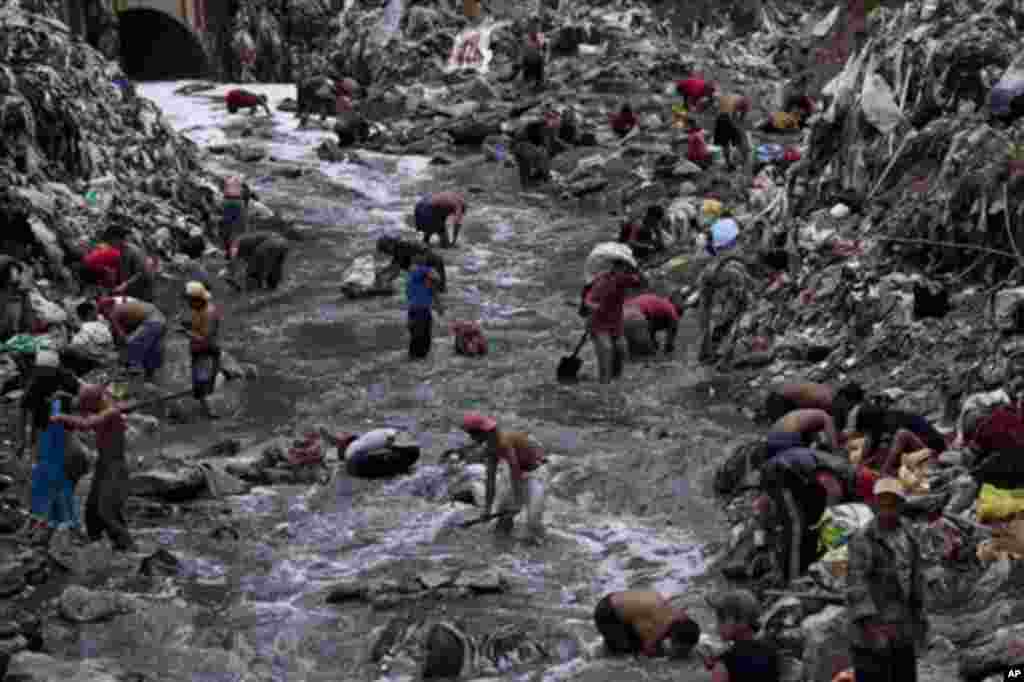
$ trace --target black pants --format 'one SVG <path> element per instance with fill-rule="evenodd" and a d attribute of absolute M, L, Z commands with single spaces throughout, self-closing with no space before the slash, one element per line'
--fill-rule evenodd
<path fill-rule="evenodd" d="M 798 405 L 793 401 L 776 392 L 773 392 L 767 397 L 762 418 L 766 422 L 773 423 L 783 417 L 790 412 L 798 409 Z"/>
<path fill-rule="evenodd" d="M 807 499 L 812 494 L 808 486 L 795 484 L 775 490 L 772 494 L 773 500 L 782 528 L 778 543 L 778 555 L 779 565 L 787 582 L 802 576 L 817 559 L 819 534 L 813 527 L 820 519 L 824 506 L 820 501 Z"/>
<path fill-rule="evenodd" d="M 611 604 L 611 595 L 606 595 L 598 604 L 595 610 L 594 617 L 596 627 L 604 639 L 606 647 L 611 653 L 620 654 L 634 654 L 639 652 L 643 642 L 633 627 L 622 620 Z"/>
<path fill-rule="evenodd" d="M 105 532 L 111 539 L 115 547 L 120 550 L 132 549 L 135 545 L 127 529 L 123 511 L 124 503 L 128 496 L 130 483 L 126 463 L 123 457 L 109 457 L 101 452 L 85 508 L 85 523 L 89 538 L 93 541 L 99 540 Z"/>
<path fill-rule="evenodd" d="M 428 308 L 410 308 L 408 315 L 408 325 L 410 334 L 409 351 L 410 358 L 417 359 L 425 358 L 430 352 L 432 341 L 432 311 Z"/>
<path fill-rule="evenodd" d="M 714 132 L 714 143 L 722 148 L 723 154 L 729 167 L 733 167 L 730 151 L 732 146 L 735 146 L 742 151 L 745 147 L 743 135 L 730 114 L 718 114 L 715 125 Z"/>
<path fill-rule="evenodd" d="M 854 648 L 851 650 L 856 682 L 917 682 L 917 670 L 916 651 L 913 645 L 895 646 L 884 652 L 867 649 Z"/>

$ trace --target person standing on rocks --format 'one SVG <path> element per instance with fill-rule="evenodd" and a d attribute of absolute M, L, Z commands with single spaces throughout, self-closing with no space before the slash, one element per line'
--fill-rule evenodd
<path fill-rule="evenodd" d="M 24 276 L 28 268 L 22 263 L 6 255 L 0 255 L 0 340 L 4 340 L 27 329 L 31 315 L 31 307 L 28 300 L 28 287 Z"/>
<path fill-rule="evenodd" d="M 268 117 L 272 116 L 272 112 L 269 108 L 267 95 L 254 93 L 244 89 L 232 89 L 225 96 L 225 103 L 229 113 L 234 114 L 241 109 L 248 109 L 250 115 L 254 114 L 257 108 L 261 107 L 265 110 Z"/>
<path fill-rule="evenodd" d="M 817 559 L 819 535 L 815 527 L 827 507 L 856 499 L 868 492 L 876 477 L 873 473 L 861 467 L 855 467 L 843 458 L 804 447 L 795 447 L 786 450 L 768 460 L 761 469 L 761 488 L 765 493 L 755 501 L 755 507 L 767 527 L 773 522 L 781 522 L 782 533 L 778 540 L 778 566 L 786 582 L 791 581 L 804 574 L 810 565 Z"/>
<path fill-rule="evenodd" d="M 760 627 L 761 608 L 755 596 L 749 590 L 732 590 L 709 598 L 708 602 L 716 614 L 720 639 L 733 645 L 718 659 L 712 662 L 712 682 L 744 682 L 748 680 L 760 682 L 780 682 L 781 664 L 778 650 L 765 641 L 754 638 Z"/>
<path fill-rule="evenodd" d="M 875 517 L 854 535 L 849 544 L 849 565 L 847 579 L 846 600 L 849 614 L 852 661 L 858 682 L 895 681 L 917 682 L 917 655 L 926 641 L 929 625 L 925 611 L 921 551 L 910 524 L 901 515 L 907 496 L 899 479 L 885 478 L 874 484 Z"/>
<path fill-rule="evenodd" d="M 163 365 L 163 347 L 166 330 L 166 317 L 154 304 L 130 298 L 119 298 L 105 297 L 98 300 L 98 311 L 108 322 L 116 344 L 126 346 L 126 359 L 130 369 L 144 372 L 146 381 L 152 381 L 156 373 Z"/>
<path fill-rule="evenodd" d="M 436 234 L 440 237 L 442 249 L 456 246 L 466 210 L 466 203 L 464 198 L 461 194 L 454 192 L 442 192 L 425 196 L 416 203 L 413 217 L 415 229 L 423 234 L 423 243 L 429 245 L 431 237 Z M 449 242 L 447 224 L 450 217 L 452 224 L 452 236 Z"/>
<path fill-rule="evenodd" d="M 389 236 L 384 236 L 377 239 L 376 248 L 378 253 L 391 256 L 392 262 L 385 268 L 376 274 L 374 286 L 379 287 L 389 286 L 402 271 L 410 272 L 416 258 L 422 258 L 424 264 L 438 274 L 437 292 L 443 293 L 447 291 L 444 259 L 427 246 Z"/>
<path fill-rule="evenodd" d="M 531 20 L 525 43 L 522 59 L 522 71 L 525 82 L 533 82 L 535 89 L 543 89 L 545 77 L 545 61 L 544 54 L 546 47 L 546 39 L 542 31 L 540 20 L 535 18 Z"/>
<path fill-rule="evenodd" d="M 120 257 L 118 269 L 118 284 L 111 292 L 116 295 L 127 296 L 147 302 L 152 302 L 155 295 L 155 268 L 152 262 L 140 248 L 126 241 L 129 231 L 123 227 L 114 227 L 109 234 L 109 240 L 112 246 L 120 252 Z"/>
<path fill-rule="evenodd" d="M 617 261 L 610 271 L 597 275 L 584 300 L 584 306 L 590 311 L 589 320 L 589 330 L 598 360 L 600 382 L 606 384 L 621 376 L 626 352 L 624 337 L 624 305 L 628 289 L 646 286 L 645 281 L 633 264 Z"/>
<path fill-rule="evenodd" d="M 608 594 L 597 604 L 594 614 L 595 625 L 603 638 L 606 649 L 613 654 L 630 654 L 651 657 L 665 655 L 663 644 L 666 639 L 671 640 L 674 657 L 687 657 L 700 638 L 700 626 L 690 618 L 685 610 L 673 606 L 667 597 L 653 590 L 628 590 Z"/>
<path fill-rule="evenodd" d="M 211 296 L 202 283 L 193 281 L 186 285 L 185 296 L 190 312 L 188 320 L 183 322 L 184 331 L 188 335 L 192 365 L 193 397 L 200 402 L 203 415 L 211 420 L 217 418 L 209 404 L 208 399 L 215 389 L 217 377 L 220 371 L 220 355 L 219 334 L 222 317 L 219 307 L 211 302 Z"/>
<path fill-rule="evenodd" d="M 88 416 L 58 415 L 50 417 L 51 422 L 59 423 L 72 430 L 95 432 L 99 456 L 85 510 L 85 523 L 90 540 L 98 541 L 105 531 L 118 551 L 135 551 L 135 544 L 127 528 L 122 508 L 131 490 L 126 458 L 126 423 L 123 411 L 103 384 L 84 384 L 78 391 L 78 408 Z"/>
<path fill-rule="evenodd" d="M 514 518 L 525 506 L 526 512 L 526 526 L 532 540 L 539 541 L 544 535 L 543 517 L 546 500 L 546 471 L 541 468 L 546 462 L 545 452 L 541 444 L 524 432 L 504 432 L 499 430 L 495 419 L 471 412 L 464 415 L 462 428 L 475 442 L 485 444 L 487 459 L 486 467 L 485 500 L 483 515 L 502 514 L 496 525 L 497 533 L 510 534 L 514 526 Z M 501 494 L 496 501 L 496 484 L 497 470 L 500 463 L 507 465 L 502 475 L 507 474 L 507 485 L 502 486 Z"/>
<path fill-rule="evenodd" d="M 420 253 L 413 257 L 406 285 L 406 302 L 408 309 L 408 327 L 410 335 L 409 348 L 409 360 L 425 359 L 431 350 L 433 326 L 433 311 L 436 307 L 439 314 L 444 314 L 444 308 L 441 299 L 441 276 L 427 262 L 427 254 Z"/>
<path fill-rule="evenodd" d="M 268 231 L 259 231 L 246 234 L 235 240 L 229 248 L 229 259 L 231 263 L 232 279 L 237 282 L 243 263 L 246 267 L 245 276 L 245 290 L 265 288 L 273 291 L 279 286 L 284 277 L 283 270 L 290 248 L 287 240 L 279 234 Z"/>
<path fill-rule="evenodd" d="M 224 245 L 225 252 L 229 251 L 232 242 L 240 236 L 246 233 L 248 228 L 248 214 L 250 201 L 258 199 L 255 194 L 241 176 L 237 175 L 225 177 L 223 192 L 224 197 L 221 227 L 221 235 Z"/>

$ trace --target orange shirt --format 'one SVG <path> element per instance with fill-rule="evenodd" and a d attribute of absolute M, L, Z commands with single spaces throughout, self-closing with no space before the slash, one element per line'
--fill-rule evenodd
<path fill-rule="evenodd" d="M 529 435 L 523 432 L 499 432 L 497 440 L 497 457 L 509 463 L 513 480 L 523 479 L 524 474 L 531 471 L 545 462 L 545 455 L 542 449 L 530 439 Z"/>

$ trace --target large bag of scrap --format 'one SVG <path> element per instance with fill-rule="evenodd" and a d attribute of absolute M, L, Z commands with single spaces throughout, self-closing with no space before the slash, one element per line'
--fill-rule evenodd
<path fill-rule="evenodd" d="M 629 246 L 616 242 L 605 242 L 597 245 L 590 253 L 585 263 L 584 274 L 585 284 L 591 283 L 599 274 L 610 271 L 616 263 L 625 263 L 634 268 L 639 267 Z"/>
<path fill-rule="evenodd" d="M 348 269 L 343 276 L 342 289 L 343 294 L 349 298 L 363 298 L 372 296 L 393 295 L 394 289 L 390 286 L 378 286 L 376 279 L 376 263 L 373 255 L 365 255 L 356 259 Z"/>
<path fill-rule="evenodd" d="M 1010 490 L 997 488 L 996 486 L 987 483 L 982 486 L 981 491 L 977 499 L 977 515 L 979 522 L 995 521 L 1008 518 L 1024 511 L 1024 489 L 1016 489 Z"/>
<path fill-rule="evenodd" d="M 827 552 L 846 545 L 854 533 L 867 525 L 875 517 L 869 505 L 858 503 L 849 503 L 851 504 L 838 505 L 826 510 L 819 522 L 819 550 Z"/>

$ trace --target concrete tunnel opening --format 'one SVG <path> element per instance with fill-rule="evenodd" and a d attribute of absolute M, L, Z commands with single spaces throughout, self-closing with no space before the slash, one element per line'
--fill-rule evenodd
<path fill-rule="evenodd" d="M 210 64 L 202 44 L 193 33 L 176 19 L 161 11 L 140 8 L 127 10 L 119 13 L 120 52 L 123 68 L 128 77 L 135 80 L 168 80 L 205 77 L 211 73 Z"/>

